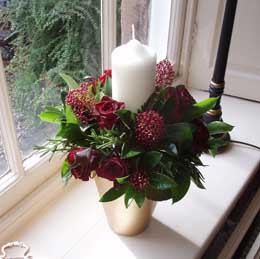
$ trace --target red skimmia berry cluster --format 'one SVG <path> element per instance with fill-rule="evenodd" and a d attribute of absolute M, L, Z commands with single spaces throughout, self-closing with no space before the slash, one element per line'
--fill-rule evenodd
<path fill-rule="evenodd" d="M 155 111 L 145 111 L 147 112 L 138 113 L 137 115 L 135 128 L 135 132 L 136 142 L 148 148 L 158 144 L 162 137 L 164 133 L 164 121 L 163 117 L 157 112 Z"/>
<path fill-rule="evenodd" d="M 174 78 L 175 74 L 172 63 L 167 59 L 165 59 L 161 61 L 156 65 L 156 70 L 155 85 L 158 87 L 164 87 L 172 85 Z"/>
<path fill-rule="evenodd" d="M 82 83 L 80 87 L 76 89 L 71 89 L 68 93 L 65 100 L 67 105 L 69 105 L 72 107 L 73 111 L 78 119 L 84 124 L 88 124 L 97 120 L 98 118 L 96 113 L 94 96 L 95 92 L 95 88 L 98 81 L 100 81 L 102 87 L 105 83 L 107 79 L 107 77 L 111 77 L 113 71 L 109 70 L 105 70 L 103 75 L 102 75 L 98 78 L 96 80 L 92 80 L 92 82 L 88 82 Z M 90 87 L 91 88 L 91 92 L 89 95 Z"/>

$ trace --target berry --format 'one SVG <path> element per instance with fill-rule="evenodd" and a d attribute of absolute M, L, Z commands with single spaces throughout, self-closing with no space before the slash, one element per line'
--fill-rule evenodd
<path fill-rule="evenodd" d="M 163 87 L 172 85 L 174 78 L 175 72 L 174 72 L 172 63 L 167 59 L 165 59 L 161 61 L 156 65 L 156 70 L 155 85 L 159 87 Z"/>
<path fill-rule="evenodd" d="M 137 115 L 135 129 L 135 134 L 136 142 L 148 148 L 149 148 L 159 143 L 164 133 L 164 120 L 162 116 L 158 113 L 154 111 L 149 111 L 145 112 L 139 113 Z"/>
<path fill-rule="evenodd" d="M 66 98 L 66 104 L 71 106 L 77 118 L 84 124 L 88 124 L 89 121 L 92 116 L 90 115 L 93 113 L 94 105 L 95 105 L 94 98 L 93 96 L 87 96 L 89 84 L 85 83 L 83 84 L 82 84 L 80 88 L 70 90 L 67 95 Z"/>
<path fill-rule="evenodd" d="M 149 184 L 149 180 L 144 170 L 138 170 L 132 174 L 129 179 L 129 183 L 133 185 L 136 189 L 141 191 L 145 189 Z"/>

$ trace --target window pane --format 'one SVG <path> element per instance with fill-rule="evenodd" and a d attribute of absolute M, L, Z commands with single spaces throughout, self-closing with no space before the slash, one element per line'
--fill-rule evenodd
<path fill-rule="evenodd" d="M 117 3 L 117 45 L 123 44 L 127 42 L 132 39 L 132 24 L 136 25 L 135 26 L 135 37 L 144 44 L 151 46 L 156 51 L 157 55 L 157 60 L 159 61 L 163 59 L 167 56 L 167 49 L 169 30 L 171 10 L 171 5 L 175 5 L 175 1 L 171 0 L 157 1 L 159 0 L 134 0 L 130 1 L 126 0 L 119 0 Z M 175 61 L 175 57 L 171 57 L 172 61 L 176 62 Z"/>
<path fill-rule="evenodd" d="M 28 156 L 33 149 L 33 146 L 42 144 L 51 136 L 56 132 L 57 125 L 47 125 L 39 120 L 38 115 L 46 106 L 61 104 L 60 95 L 65 85 L 59 74 L 61 72 L 65 73 L 75 78 L 78 82 L 83 80 L 86 75 L 99 75 L 101 65 L 100 42 L 100 1 L 94 0 L 65 0 L 61 1 L 53 0 L 36 1 L 18 0 L 7 1 L 7 7 L 0 6 L 1 15 L 0 30 L 4 44 L 2 47 L 2 57 L 4 62 L 10 97 L 19 141 L 23 156 L 24 157 Z"/>
<path fill-rule="evenodd" d="M 118 9 L 117 7 L 118 15 L 118 20 L 117 35 L 121 35 L 121 40 L 117 39 L 118 45 L 126 43 L 132 39 L 132 23 L 135 27 L 135 38 L 140 41 L 144 44 L 148 44 L 149 23 L 150 9 L 151 0 L 130 0 L 132 1 L 124 0 L 119 0 L 118 3 Z"/>
<path fill-rule="evenodd" d="M 6 160 L 4 151 L 3 144 L 1 138 L 1 134 L 0 136 L 0 177 L 4 175 L 7 172 L 9 168 L 8 169 L 8 164 Z"/>

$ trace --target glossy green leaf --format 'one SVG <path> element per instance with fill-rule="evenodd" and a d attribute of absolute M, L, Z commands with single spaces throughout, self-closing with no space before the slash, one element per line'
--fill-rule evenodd
<path fill-rule="evenodd" d="M 121 184 L 125 183 L 129 177 L 129 176 L 130 175 L 119 178 L 116 178 L 117 182 Z"/>
<path fill-rule="evenodd" d="M 218 97 L 212 97 L 202 101 L 195 104 L 189 109 L 185 115 L 185 119 L 190 121 L 196 118 L 197 118 L 201 117 L 204 113 L 213 108 L 216 104 L 218 100 Z"/>
<path fill-rule="evenodd" d="M 177 184 L 174 188 L 171 189 L 172 195 L 172 202 L 174 203 L 180 201 L 185 195 L 188 191 L 190 186 L 190 177 L 188 173 L 183 172 L 183 174 L 175 176 L 175 180 Z"/>
<path fill-rule="evenodd" d="M 143 204 L 145 199 L 145 195 L 144 192 L 136 190 L 133 186 L 129 185 L 128 185 L 126 189 L 125 195 L 125 199 L 124 200 L 126 208 L 128 208 L 134 199 L 139 208 L 141 208 Z"/>
<path fill-rule="evenodd" d="M 77 124 L 78 126 L 79 122 L 72 109 L 70 106 L 66 105 L 66 119 L 67 123 L 73 124 Z"/>
<path fill-rule="evenodd" d="M 126 187 L 124 186 L 116 188 L 114 187 L 110 189 L 100 198 L 100 202 L 109 202 L 119 198 L 120 197 L 125 193 Z"/>
<path fill-rule="evenodd" d="M 144 150 L 140 148 L 136 147 L 131 147 L 126 144 L 122 146 L 122 151 L 121 149 L 122 154 L 121 155 L 123 159 L 130 158 L 137 156 L 144 152 Z"/>
<path fill-rule="evenodd" d="M 103 90 L 105 95 L 110 96 L 111 98 L 112 94 L 112 81 L 110 77 L 107 77 L 106 80 Z"/>
<path fill-rule="evenodd" d="M 229 143 L 229 141 L 224 140 L 217 137 L 211 136 L 209 139 L 209 153 L 214 157 L 218 154 L 220 149 L 226 147 Z"/>
<path fill-rule="evenodd" d="M 128 208 L 134 199 L 135 191 L 135 190 L 131 185 L 127 185 L 125 193 L 124 201 L 126 209 L 127 208 Z"/>
<path fill-rule="evenodd" d="M 85 137 L 82 133 L 79 126 L 74 124 L 65 123 L 61 123 L 57 134 L 56 137 L 61 137 L 67 139 L 71 142 L 71 143 L 81 145 L 79 146 L 84 146 L 88 143 L 85 143 Z"/>
<path fill-rule="evenodd" d="M 203 180 L 200 175 L 201 174 L 195 171 L 193 171 L 191 175 L 192 180 L 197 187 L 201 189 L 205 189 L 205 187 L 202 181 Z"/>
<path fill-rule="evenodd" d="M 140 191 L 136 191 L 134 198 L 135 201 L 138 207 L 141 208 L 145 200 L 145 196 L 144 192 Z"/>
<path fill-rule="evenodd" d="M 63 119 L 64 121 L 64 116 L 63 112 L 58 109 L 59 108 L 51 107 L 47 107 L 45 111 L 40 114 L 39 117 L 42 121 L 45 121 L 51 123 L 60 124 Z"/>
<path fill-rule="evenodd" d="M 145 169 L 148 171 L 152 170 L 154 167 L 158 165 L 161 160 L 162 156 L 162 153 L 158 151 L 150 151 L 145 153 L 142 160 L 144 165 Z"/>
<path fill-rule="evenodd" d="M 146 197 L 151 200 L 158 201 L 162 201 L 166 200 L 171 199 L 172 196 L 171 189 L 163 190 L 159 190 L 151 186 L 149 186 L 145 191 Z"/>
<path fill-rule="evenodd" d="M 158 173 L 154 172 L 153 172 L 149 174 L 149 181 L 151 185 L 157 189 L 162 190 L 170 189 L 174 187 L 176 187 L 176 182 L 171 178 L 163 174 Z"/>
<path fill-rule="evenodd" d="M 216 121 L 212 122 L 208 124 L 207 125 L 208 130 L 210 135 L 220 134 L 230 132 L 234 127 L 231 125 L 224 122 L 219 121 Z"/>
<path fill-rule="evenodd" d="M 63 73 L 60 73 L 60 75 L 66 83 L 70 89 L 75 89 L 79 87 L 76 81 L 71 77 L 70 76 Z"/>
<path fill-rule="evenodd" d="M 130 111 L 130 110 L 125 109 L 122 109 L 118 110 L 114 113 L 117 114 L 122 120 L 129 121 L 135 121 L 136 115 L 136 113 Z"/>
<path fill-rule="evenodd" d="M 177 144 L 179 148 L 184 149 L 189 149 L 192 144 L 192 138 L 193 140 L 191 125 L 188 123 L 177 123 L 173 124 L 170 124 L 166 126 L 166 138 L 171 139 L 169 140 Z"/>

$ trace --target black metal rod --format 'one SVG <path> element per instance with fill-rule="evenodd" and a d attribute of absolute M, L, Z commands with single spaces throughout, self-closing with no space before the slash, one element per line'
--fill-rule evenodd
<path fill-rule="evenodd" d="M 235 16 L 237 3 L 237 0 L 227 0 L 225 10 L 220 38 L 219 43 L 215 66 L 213 74 L 212 81 L 218 84 L 220 83 L 224 83 L 226 68 L 228 57 L 230 46 Z"/>
<path fill-rule="evenodd" d="M 219 43 L 216 60 L 212 79 L 209 87 L 210 97 L 219 97 L 218 101 L 214 108 L 209 111 L 204 115 L 204 119 L 206 123 L 214 121 L 222 120 L 221 97 L 224 91 L 225 81 L 225 75 L 227 63 L 232 34 L 235 16 L 237 4 L 237 0 L 227 0 L 226 3 L 224 15 L 221 32 Z"/>

